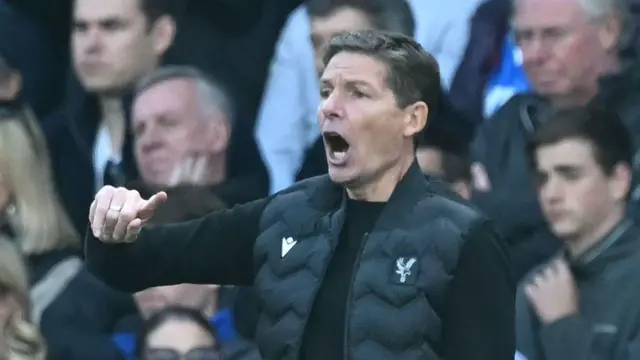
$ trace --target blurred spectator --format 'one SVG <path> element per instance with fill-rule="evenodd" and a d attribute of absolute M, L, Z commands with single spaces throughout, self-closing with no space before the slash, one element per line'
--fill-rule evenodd
<path fill-rule="evenodd" d="M 372 28 L 402 33 L 413 36 L 438 60 L 442 77 L 446 88 L 459 62 L 467 42 L 469 19 L 480 0 L 456 0 L 447 2 L 418 0 L 309 0 L 291 15 L 278 43 L 257 122 L 255 135 L 263 158 L 267 165 L 271 183 L 270 192 L 274 193 L 293 184 L 297 174 L 299 179 L 326 172 L 323 147 L 317 123 L 316 111 L 320 100 L 318 78 L 318 68 L 315 64 L 322 53 L 322 48 L 334 35 L 345 31 Z"/>
<path fill-rule="evenodd" d="M 219 353 L 216 333 L 209 322 L 199 312 L 189 308 L 175 307 L 168 307 L 153 315 L 146 321 L 142 330 L 139 335 L 139 339 L 136 345 L 135 359 L 142 360 L 172 360 L 183 359 L 216 360 L 222 359 Z"/>
<path fill-rule="evenodd" d="M 20 73 L 9 65 L 5 58 L 0 54 L 0 102 L 9 102 L 17 100 L 21 89 L 21 83 L 22 79 Z"/>
<path fill-rule="evenodd" d="M 553 232 L 564 242 L 564 250 L 527 277 L 519 290 L 517 304 L 517 326 L 518 350 L 529 360 L 602 359 L 634 359 L 640 356 L 639 337 L 640 321 L 640 227 L 632 217 L 627 215 L 627 200 L 631 187 L 633 146 L 628 132 L 615 111 L 601 109 L 578 108 L 558 112 L 535 131 L 529 145 L 529 162 L 534 169 L 539 197 L 545 217 Z"/>
<path fill-rule="evenodd" d="M 474 163 L 472 167 L 475 187 L 474 199 L 496 224 L 511 245 L 513 262 L 517 275 L 521 276 L 555 251 L 557 241 L 549 232 L 539 206 L 533 182 L 528 174 L 525 144 L 530 135 L 548 115 L 558 109 L 591 103 L 614 109 L 619 112 L 631 132 L 640 135 L 639 109 L 640 99 L 640 74 L 638 66 L 627 73 L 620 73 L 619 41 L 626 26 L 624 22 L 626 8 L 623 3 L 613 0 L 564 0 L 517 0 L 515 4 L 513 23 L 516 40 L 522 50 L 524 67 L 535 94 L 517 94 L 480 127 L 473 145 Z"/>
<path fill-rule="evenodd" d="M 186 183 L 208 186 L 230 206 L 252 200 L 263 195 L 261 189 L 247 188 L 244 183 L 228 182 L 227 168 L 229 141 L 232 135 L 232 123 L 233 115 L 227 94 L 218 84 L 194 68 L 183 66 L 168 66 L 159 69 L 141 80 L 136 90 L 132 113 L 132 123 L 135 142 L 135 154 L 141 177 L 146 184 L 162 188 L 172 187 L 181 184 Z"/>
<path fill-rule="evenodd" d="M 479 4 L 469 23 L 470 33 L 466 49 L 453 78 L 449 93 L 453 105 L 465 116 L 476 124 L 482 124 L 485 98 L 487 87 L 491 78 L 501 71 L 500 67 L 504 64 L 510 64 L 509 50 L 505 49 L 501 52 L 501 48 L 509 46 L 504 41 L 509 29 L 509 17 L 513 0 L 487 0 Z"/>
<path fill-rule="evenodd" d="M 48 115 L 59 105 L 63 98 L 65 73 L 68 65 L 65 46 L 66 40 L 61 45 L 57 40 L 39 20 L 31 15 L 13 2 L 0 0 L 0 56 L 15 69 L 16 73 L 20 75 L 21 84 L 20 99 L 31 107 L 39 120 L 44 120 L 44 116 Z"/>
<path fill-rule="evenodd" d="M 451 151 L 436 144 L 424 140 L 419 142 L 416 154 L 417 160 L 424 173 L 439 178 L 451 185 L 452 189 L 462 197 L 466 199 L 470 199 L 472 191 L 469 154 L 466 149 L 460 149 L 457 151 Z"/>
<path fill-rule="evenodd" d="M 32 309 L 31 320 L 39 326 L 48 343 L 50 359 L 78 360 L 90 358 L 111 360 L 115 350 L 103 333 L 110 331 L 111 316 L 121 310 L 112 311 L 111 308 L 126 307 L 126 301 L 120 300 L 122 296 L 115 293 L 82 269 L 82 262 L 78 256 L 80 240 L 64 210 L 54 190 L 47 150 L 42 133 L 32 113 L 18 102 L 0 105 L 0 206 L 5 233 L 13 237 L 25 256 L 30 275 Z"/>
<path fill-rule="evenodd" d="M 259 354 L 255 346 L 236 335 L 231 307 L 235 297 L 236 289 L 225 287 L 221 288 L 215 285 L 179 284 L 179 285 L 156 287 L 141 291 L 135 294 L 136 303 L 143 318 L 147 318 L 167 307 L 174 306 L 181 306 L 197 309 L 208 318 L 217 331 L 220 348 L 226 360 L 243 360 L 260 359 Z M 201 217 L 214 211 L 226 208 L 226 206 L 209 188 L 187 184 L 181 184 L 167 190 L 168 200 L 158 211 L 152 219 L 152 224 L 173 223 L 192 220 Z M 124 354 L 130 357 L 133 353 L 135 341 L 135 332 L 123 332 L 115 335 L 114 340 Z M 135 183 L 130 185 L 144 196 L 156 192 L 154 188 L 147 187 L 141 183 Z"/>
<path fill-rule="evenodd" d="M 1 331 L 0 346 L 0 358 L 4 360 L 46 360 L 46 344 L 39 332 L 37 326 L 30 321 L 31 305 L 30 307 L 28 273 L 21 255 L 15 244 L 8 238 L 3 235 L 0 239 L 0 327 Z"/>
<path fill-rule="evenodd" d="M 74 68 L 83 89 L 78 93 L 68 93 L 65 106 L 49 124 L 48 136 L 53 155 L 56 181 L 66 206 L 78 231 L 85 231 L 88 206 L 91 202 L 96 190 L 105 184 L 122 185 L 129 179 L 138 178 L 133 156 L 131 135 L 129 131 L 128 114 L 130 107 L 130 94 L 134 85 L 141 77 L 155 69 L 161 57 L 171 44 L 175 31 L 175 24 L 171 14 L 174 10 L 173 0 L 126 0 L 120 1 L 76 0 L 73 12 L 72 52 Z"/>

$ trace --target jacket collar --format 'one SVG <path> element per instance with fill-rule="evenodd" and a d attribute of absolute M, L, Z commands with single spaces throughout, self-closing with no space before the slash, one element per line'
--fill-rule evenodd
<path fill-rule="evenodd" d="M 398 223 L 402 221 L 410 213 L 421 198 L 420 194 L 424 194 L 428 192 L 428 181 L 415 159 L 411 166 L 395 188 L 387 204 L 384 208 L 375 227 L 388 229 L 396 227 Z M 321 183 L 313 189 L 310 198 L 311 205 L 322 214 L 333 213 L 331 225 L 334 230 L 338 230 L 344 221 L 347 196 L 345 189 L 340 185 L 332 182 L 327 174 L 321 178 Z"/>
<path fill-rule="evenodd" d="M 635 222 L 633 218 L 629 216 L 624 218 L 600 241 L 579 256 L 575 257 L 571 256 L 569 252 L 565 250 L 563 254 L 575 275 L 580 278 L 596 276 L 600 273 L 612 262 L 625 257 L 634 252 L 629 250 L 628 246 L 638 246 L 637 233 L 633 230 L 635 226 Z"/>

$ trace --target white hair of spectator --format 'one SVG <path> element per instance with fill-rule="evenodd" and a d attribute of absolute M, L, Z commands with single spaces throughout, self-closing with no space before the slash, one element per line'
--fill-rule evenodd
<path fill-rule="evenodd" d="M 189 81 L 193 81 L 196 88 L 201 114 L 205 119 L 209 119 L 213 116 L 223 119 L 232 128 L 233 112 L 229 98 L 221 86 L 204 73 L 196 68 L 188 66 L 180 66 L 176 65 L 161 67 L 140 80 L 136 87 L 135 95 L 137 96 L 156 85 L 172 79 L 184 79 Z"/>
<path fill-rule="evenodd" d="M 623 0 L 580 0 L 579 2 L 581 6 L 585 12 L 590 18 L 595 19 L 600 19 L 605 16 L 611 15 L 612 14 L 621 15 L 626 12 L 627 8 L 627 1 Z"/>
<path fill-rule="evenodd" d="M 631 17 L 628 0 L 576 0 L 581 7 L 589 19 L 593 21 L 598 21 L 608 16 L 612 15 L 618 17 L 621 25 L 621 32 L 619 42 L 621 44 L 626 44 L 630 40 L 632 30 Z M 514 5 L 517 6 L 518 2 L 523 0 L 513 0 Z"/>

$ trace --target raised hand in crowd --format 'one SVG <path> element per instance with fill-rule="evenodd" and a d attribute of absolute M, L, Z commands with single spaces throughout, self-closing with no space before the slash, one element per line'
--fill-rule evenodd
<path fill-rule="evenodd" d="M 578 291 L 572 274 L 566 259 L 560 258 L 552 263 L 540 274 L 535 277 L 532 283 L 526 286 L 525 291 L 526 295 L 536 312 L 539 318 L 543 323 L 548 324 L 552 323 L 559 319 L 578 313 Z"/>
<path fill-rule="evenodd" d="M 137 191 L 124 188 L 115 188 L 111 186 L 104 186 L 96 195 L 94 200 L 91 205 L 89 219 L 93 235 L 97 238 L 106 243 L 129 243 L 134 241 L 140 232 L 142 228 L 153 216 L 157 208 L 166 201 L 167 197 L 166 192 L 158 192 L 147 200 L 143 199 Z"/>
<path fill-rule="evenodd" d="M 174 187 L 180 185 L 199 185 L 203 186 L 208 184 L 209 179 L 208 175 L 210 174 L 208 167 L 209 167 L 209 161 L 206 155 L 194 155 L 188 157 L 174 168 L 168 183 L 169 187 Z"/>

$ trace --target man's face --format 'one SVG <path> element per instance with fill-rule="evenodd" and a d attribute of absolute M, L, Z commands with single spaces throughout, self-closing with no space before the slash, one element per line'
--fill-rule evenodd
<path fill-rule="evenodd" d="M 602 74 L 604 63 L 616 45 L 611 40 L 617 37 L 617 34 L 611 34 L 603 24 L 589 19 L 577 0 L 517 0 L 514 17 L 514 29 L 517 41 L 522 50 L 524 67 L 534 89 L 539 93 L 546 96 L 564 96 L 583 93 L 596 93 L 598 79 Z"/>
<path fill-rule="evenodd" d="M 540 147 L 536 152 L 538 187 L 538 194 L 543 212 L 554 233 L 559 237 L 568 241 L 593 232 L 608 216 L 622 205 L 629 185 L 627 181 L 621 180 L 616 170 L 611 176 L 607 176 L 596 161 L 592 148 L 589 142 L 579 139 L 566 139 L 558 143 Z"/>
<path fill-rule="evenodd" d="M 334 56 L 328 64 L 321 78 L 321 102 L 319 108 L 319 125 L 323 136 L 328 164 L 328 172 L 333 181 L 345 185 L 370 181 L 379 176 L 396 164 L 404 151 L 403 145 L 407 138 L 405 133 L 404 110 L 398 107 L 393 93 L 386 83 L 386 67 L 374 58 L 360 54 L 344 52 Z"/>
<path fill-rule="evenodd" d="M 373 25 L 365 13 L 359 10 L 349 7 L 342 7 L 325 17 L 315 17 L 311 18 L 311 39 L 314 49 L 316 68 L 318 74 L 321 74 L 323 67 L 322 59 L 324 54 L 324 49 L 334 37 L 342 33 L 353 31 L 362 30 L 373 29 Z"/>
<path fill-rule="evenodd" d="M 182 306 L 196 309 L 204 311 L 210 310 L 215 311 L 214 307 L 217 305 L 218 286 L 212 285 L 181 284 L 179 285 L 156 287 L 144 290 L 135 294 L 136 302 L 140 311 L 145 318 L 153 313 L 168 306 Z"/>
<path fill-rule="evenodd" d="M 195 82 L 185 79 L 172 79 L 154 85 L 143 92 L 135 99 L 132 112 L 132 120 L 135 143 L 135 155 L 142 178 L 147 183 L 167 186 L 174 170 L 188 158 L 195 156 L 213 156 L 219 150 L 210 135 L 216 130 L 215 122 L 220 120 L 206 118 L 201 107 Z"/>
<path fill-rule="evenodd" d="M 82 84 L 89 92 L 117 92 L 130 87 L 145 73 L 152 69 L 161 54 L 155 53 L 153 33 L 149 28 L 145 16 L 139 7 L 139 0 L 76 0 L 74 12 L 74 27 L 72 35 L 73 57 L 75 69 Z"/>

